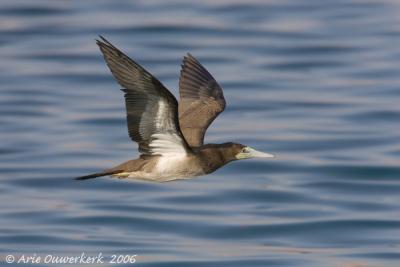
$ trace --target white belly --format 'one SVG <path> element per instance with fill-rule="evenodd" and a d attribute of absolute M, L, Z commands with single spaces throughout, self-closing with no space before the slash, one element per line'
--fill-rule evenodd
<path fill-rule="evenodd" d="M 199 167 L 193 168 L 193 164 L 191 164 L 191 169 L 187 163 L 188 158 L 185 156 L 178 155 L 176 156 L 160 157 L 157 163 L 151 171 L 152 172 L 147 172 L 141 171 L 121 173 L 115 175 L 116 177 L 137 179 L 144 180 L 149 180 L 153 181 L 162 182 L 170 181 L 180 179 L 188 179 L 197 176 L 205 174 L 203 170 Z"/>
<path fill-rule="evenodd" d="M 185 162 L 188 158 L 185 156 L 177 155 L 179 156 L 167 157 L 163 157 L 163 156 L 159 158 L 158 162 L 155 167 L 155 172 L 166 175 L 171 173 L 175 173 L 179 172 L 179 169 L 185 169 Z"/>

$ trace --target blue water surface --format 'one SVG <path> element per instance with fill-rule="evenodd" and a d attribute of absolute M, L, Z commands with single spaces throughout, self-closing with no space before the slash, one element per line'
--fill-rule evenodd
<path fill-rule="evenodd" d="M 400 2 L 395 0 L 357 0 L 352 1 L 288 0 L 122 1 L 22 1 L 0 1 L 0 259 L 4 264 L 6 256 L 37 255 L 78 256 L 83 252 L 89 255 L 137 255 L 135 266 L 304 266 L 349 267 L 400 266 Z M 228 104 L 226 109 L 211 126 L 206 137 L 207 142 L 239 142 L 277 155 L 277 159 L 234 162 L 210 175 L 189 180 L 163 184 L 103 178 L 82 182 L 74 181 L 74 177 L 101 170 L 138 156 L 137 147 L 127 136 L 123 95 L 106 66 L 95 43 L 100 33 L 154 74 L 177 96 L 181 58 L 189 52 L 200 60 L 221 84 Z M 117 266 L 108 262 L 96 266 Z"/>

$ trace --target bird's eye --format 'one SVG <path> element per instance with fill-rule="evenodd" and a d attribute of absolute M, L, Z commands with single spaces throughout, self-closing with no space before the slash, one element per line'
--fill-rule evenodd
<path fill-rule="evenodd" d="M 246 148 L 248 147 L 244 147 L 242 150 L 242 153 L 247 153 L 250 151 Z"/>

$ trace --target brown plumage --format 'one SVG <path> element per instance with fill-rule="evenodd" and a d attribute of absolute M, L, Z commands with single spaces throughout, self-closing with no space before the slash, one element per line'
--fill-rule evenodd
<path fill-rule="evenodd" d="M 222 89 L 208 71 L 192 56 L 188 54 L 183 61 L 179 85 L 180 92 L 179 113 L 179 121 L 181 125 L 183 134 L 186 140 L 191 147 L 198 147 L 203 145 L 205 132 L 214 119 L 224 110 L 226 103 L 224 98 Z"/>
<path fill-rule="evenodd" d="M 138 143 L 139 147 L 140 157 L 126 162 L 102 172 L 76 178 L 82 180 L 109 175 L 116 177 L 148 180 L 161 182 L 187 178 L 210 173 L 231 161 L 241 159 L 256 157 L 273 157 L 269 154 L 260 152 L 240 144 L 231 143 L 204 145 L 204 136 L 208 127 L 213 121 L 225 108 L 225 100 L 221 88 L 211 75 L 194 57 L 189 54 L 183 59 L 180 81 L 180 101 L 179 105 L 174 96 L 166 89 L 164 85 L 138 64 L 101 36 L 97 43 L 111 72 L 116 80 L 124 88 L 127 116 L 128 133 L 132 140 Z"/>

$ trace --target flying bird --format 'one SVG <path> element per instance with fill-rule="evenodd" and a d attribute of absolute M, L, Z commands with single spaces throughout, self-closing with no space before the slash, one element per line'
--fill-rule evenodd
<path fill-rule="evenodd" d="M 128 132 L 131 139 L 138 144 L 140 157 L 123 163 L 115 167 L 96 173 L 76 178 L 78 180 L 84 180 L 109 175 L 120 178 L 127 178 L 163 182 L 194 177 L 211 173 L 228 163 L 232 161 L 251 158 L 270 158 L 274 155 L 261 152 L 244 145 L 230 142 L 221 144 L 204 144 L 204 137 L 207 129 L 214 120 L 225 108 L 226 104 L 222 89 L 212 76 L 191 54 L 184 56 L 179 83 L 180 99 L 179 105 L 174 96 L 163 84 L 147 71 L 100 35 L 100 40 L 96 40 L 107 64 L 117 82 L 122 86 L 125 98 Z"/>

